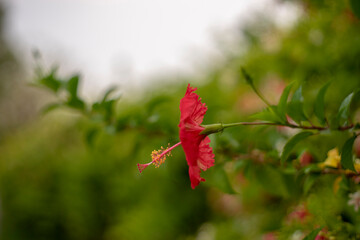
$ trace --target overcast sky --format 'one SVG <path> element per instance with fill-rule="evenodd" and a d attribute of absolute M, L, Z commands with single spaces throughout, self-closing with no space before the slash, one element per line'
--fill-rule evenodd
<path fill-rule="evenodd" d="M 19 56 L 29 67 L 32 49 L 38 49 L 42 54 L 45 61 L 49 63 L 58 63 L 64 73 L 75 72 L 81 72 L 85 79 L 85 87 L 96 89 L 105 87 L 112 83 L 141 82 L 149 76 L 166 71 L 179 71 L 192 70 L 193 62 L 203 59 L 217 51 L 213 33 L 221 32 L 227 35 L 241 23 L 252 16 L 256 12 L 266 12 L 273 11 L 274 0 L 144 0 L 5 0 L 7 11 L 7 34 L 8 40 L 16 49 Z M 276 10 L 276 16 L 280 15 L 282 20 L 291 21 L 293 16 L 292 9 L 287 7 Z M 230 37 L 224 35 L 224 40 Z"/>

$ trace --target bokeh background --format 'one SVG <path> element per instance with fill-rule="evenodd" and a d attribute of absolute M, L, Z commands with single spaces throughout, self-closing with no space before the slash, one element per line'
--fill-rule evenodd
<path fill-rule="evenodd" d="M 303 0 L 283 1 L 259 1 L 267 6 L 240 1 L 215 4 L 215 22 L 225 19 L 210 36 L 188 37 L 194 33 L 183 30 L 176 36 L 183 21 L 196 25 L 202 14 L 195 11 L 190 19 L 180 15 L 176 26 L 161 27 L 159 32 L 167 32 L 175 38 L 191 39 L 185 43 L 168 38 L 165 50 L 157 42 L 161 40 L 150 31 L 130 38 L 145 46 L 132 55 L 131 46 L 127 49 L 130 61 L 109 53 L 125 51 L 120 47 L 116 49 L 110 48 L 117 38 L 121 46 L 121 32 L 107 35 L 103 48 L 92 50 L 86 55 L 82 43 L 91 49 L 93 42 L 86 38 L 99 38 L 96 17 L 117 15 L 117 11 L 94 16 L 81 14 L 81 8 L 89 4 L 93 7 L 95 1 L 65 1 L 79 11 L 66 15 L 45 15 L 48 19 L 39 19 L 42 13 L 30 10 L 41 9 L 41 4 L 60 8 L 61 3 L 54 1 L 19 1 L 14 5 L 8 1 L 0 2 L 0 207 L 0 239 L 157 239 L 198 239 L 272 239 L 270 233 L 283 229 L 283 240 L 294 236 L 294 226 L 284 225 L 284 219 L 289 213 L 289 206 L 297 206 L 301 194 L 291 187 L 292 182 L 273 168 L 264 167 L 260 163 L 267 159 L 277 158 L 290 132 L 275 128 L 240 127 L 211 137 L 217 164 L 204 174 L 206 181 L 194 190 L 191 189 L 184 152 L 178 147 L 160 168 L 149 167 L 140 175 L 135 164 L 149 162 L 152 150 L 178 142 L 179 101 L 184 94 L 188 82 L 197 87 L 198 93 L 209 108 L 203 123 L 231 122 L 249 120 L 249 116 L 266 107 L 240 76 L 240 68 L 245 67 L 263 94 L 273 103 L 277 102 L 286 84 L 292 80 L 304 83 L 305 107 L 309 110 L 317 90 L 328 81 L 333 81 L 326 98 L 329 112 L 336 110 L 343 98 L 360 85 L 360 21 L 350 1 Z M 44 114 L 43 108 L 65 97 L 35 84 L 40 79 L 36 71 L 49 72 L 54 65 L 60 66 L 53 79 L 67 79 L 77 72 L 81 73 L 78 95 L 87 107 L 99 100 L 110 86 L 115 85 L 119 87 L 111 104 L 99 109 L 99 114 L 89 116 L 75 107 L 60 107 Z M 21 39 L 21 31 L 16 34 L 13 15 L 15 6 L 22 6 L 29 19 L 37 19 L 33 24 L 48 21 L 47 29 L 58 39 L 63 39 L 72 46 L 65 51 L 53 49 L 54 45 L 40 45 L 51 42 L 39 34 L 35 39 Z M 322 186 L 324 199 L 314 199 L 309 207 L 315 209 L 325 222 L 335 224 L 327 210 L 335 209 L 341 199 L 324 200 L 332 186 Z M 91 32 L 83 31 L 84 38 L 73 38 L 72 31 L 82 31 L 72 21 L 71 16 L 77 16 L 85 22 L 89 21 Z M 325 145 L 306 146 L 318 161 L 323 160 L 329 148 Z M 51 24 L 58 18 L 69 21 L 60 27 L 69 29 L 58 38 L 56 25 Z M 149 3 L 132 7 L 151 20 L 144 9 Z M 174 8 L 169 2 L 163 6 L 159 0 L 157 8 Z M 206 11 L 207 5 L 204 0 L 196 9 Z M 130 29 L 137 28 L 130 23 L 122 23 Z M 255 164 L 247 164 L 247 159 L 256 159 Z M 231 12 L 233 18 L 225 18 L 227 11 Z M 247 11 L 246 18 L 236 16 Z M 194 41 L 200 45 L 192 49 Z M 182 46 L 171 49 L 171 44 Z"/>

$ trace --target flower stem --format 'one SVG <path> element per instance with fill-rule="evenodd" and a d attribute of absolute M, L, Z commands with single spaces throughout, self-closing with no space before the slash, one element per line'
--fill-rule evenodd
<path fill-rule="evenodd" d="M 226 124 L 222 124 L 223 128 L 227 128 L 232 127 L 244 125 L 280 125 L 276 123 L 264 122 L 239 122 L 237 123 L 232 123 Z"/>
<path fill-rule="evenodd" d="M 328 127 L 313 126 L 315 125 L 309 126 L 297 125 L 289 123 L 281 123 L 263 122 L 239 122 L 237 123 L 223 124 L 224 129 L 225 128 L 238 126 L 243 125 L 263 125 L 280 126 L 292 128 L 296 128 L 310 130 L 319 130 L 319 131 L 328 129 Z M 345 128 L 341 128 L 343 129 L 338 129 L 341 130 L 345 130 Z M 347 127 L 346 129 L 348 129 Z M 349 127 L 350 129 L 350 126 Z"/>
<path fill-rule="evenodd" d="M 241 68 L 241 72 L 246 81 L 251 87 L 256 94 L 267 106 L 271 107 L 271 105 L 265 98 L 257 89 L 254 84 L 253 81 L 252 77 L 248 74 L 244 68 Z"/>
<path fill-rule="evenodd" d="M 282 123 L 262 122 L 238 122 L 236 123 L 232 123 L 226 124 L 220 123 L 207 125 L 203 125 L 204 129 L 201 133 L 201 134 L 208 135 L 214 133 L 220 132 L 227 128 L 245 125 L 258 125 L 262 126 L 266 125 L 275 126 L 279 126 L 293 128 L 308 130 L 316 130 L 321 131 L 331 129 L 327 126 L 325 127 L 317 126 L 313 125 L 309 126 L 298 125 L 290 123 Z M 353 128 L 354 126 L 352 123 L 351 125 L 338 127 L 337 130 L 342 131 L 344 131 Z"/>

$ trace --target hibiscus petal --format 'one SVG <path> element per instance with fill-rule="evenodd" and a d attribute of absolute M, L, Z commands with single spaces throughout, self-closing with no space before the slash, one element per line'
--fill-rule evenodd
<path fill-rule="evenodd" d="M 192 88 L 189 83 L 185 96 L 181 99 L 180 104 L 180 108 L 181 116 L 180 123 L 186 120 L 188 121 L 195 122 L 196 125 L 200 125 L 207 110 L 206 104 L 201 102 L 201 98 L 195 93 L 193 92 L 197 89 L 196 88 Z"/>
<path fill-rule="evenodd" d="M 196 130 L 185 127 L 186 125 L 185 123 L 184 127 L 180 127 L 180 130 L 179 135 L 186 157 L 187 162 L 189 166 L 197 166 L 198 164 L 199 152 L 199 147 L 201 143 L 205 136 L 206 135 L 199 135 L 202 130 L 202 129 L 198 127 L 195 128 L 199 130 Z"/>
<path fill-rule="evenodd" d="M 215 156 L 212 149 L 209 145 L 210 141 L 209 137 L 207 137 L 200 143 L 199 148 L 199 152 L 198 165 L 203 171 L 207 171 L 206 170 L 214 165 L 214 158 Z"/>
<path fill-rule="evenodd" d="M 198 166 L 190 166 L 189 169 L 189 174 L 191 183 L 191 187 L 194 189 L 195 187 L 199 185 L 199 183 L 205 181 L 205 179 L 201 178 L 200 175 L 201 170 L 200 169 Z"/>
<path fill-rule="evenodd" d="M 214 155 L 211 147 L 209 146 L 210 140 L 206 135 L 202 135 L 201 132 L 205 129 L 200 125 L 207 110 L 206 104 L 201 102 L 201 98 L 194 92 L 197 88 L 192 88 L 189 84 L 184 97 L 180 100 L 180 108 L 181 114 L 179 126 L 179 135 L 189 168 L 189 175 L 192 188 L 194 188 L 202 181 L 206 181 L 200 177 L 201 170 L 205 171 L 210 167 L 214 165 Z"/>

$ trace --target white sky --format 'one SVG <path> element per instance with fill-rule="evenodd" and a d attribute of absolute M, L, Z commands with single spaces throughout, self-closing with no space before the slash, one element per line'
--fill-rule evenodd
<path fill-rule="evenodd" d="M 95 92 L 106 87 L 111 84 L 134 83 L 140 83 L 149 76 L 166 71 L 191 71 L 194 62 L 205 59 L 217 50 L 213 32 L 221 32 L 231 34 L 231 30 L 252 16 L 254 11 L 267 12 L 274 10 L 274 0 L 125 0 L 5 0 L 7 11 L 7 32 L 8 40 L 17 51 L 18 55 L 31 70 L 31 49 L 37 49 L 41 52 L 45 62 L 58 63 L 63 73 L 80 72 L 85 79 L 85 88 Z M 294 10 L 286 6 L 273 12 L 281 22 L 294 20 Z"/>

